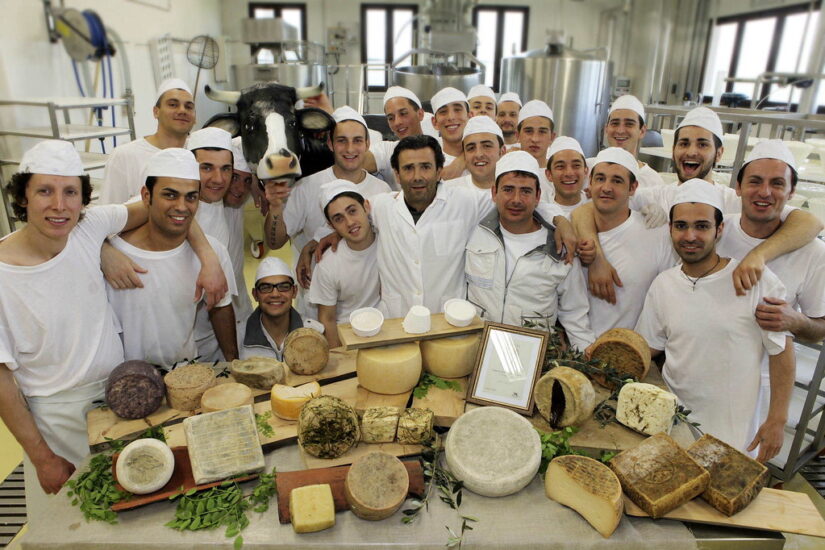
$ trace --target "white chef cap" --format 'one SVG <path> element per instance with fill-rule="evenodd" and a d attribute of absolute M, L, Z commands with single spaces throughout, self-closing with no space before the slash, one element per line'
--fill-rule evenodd
<path fill-rule="evenodd" d="M 503 134 L 501 129 L 492 118 L 485 116 L 477 116 L 469 119 L 465 126 L 462 139 L 466 139 L 470 135 L 481 133 L 491 133 L 496 135 L 503 140 Z"/>
<path fill-rule="evenodd" d="M 344 121 L 351 120 L 358 122 L 367 128 L 366 122 L 362 115 L 357 112 L 356 110 L 349 106 L 342 106 L 335 110 L 331 115 L 337 124 Z"/>
<path fill-rule="evenodd" d="M 400 86 L 391 86 L 386 90 L 383 100 L 383 106 L 390 100 L 399 97 L 407 98 L 417 105 L 420 109 L 423 105 L 415 93 L 408 89 Z"/>
<path fill-rule="evenodd" d="M 525 119 L 536 116 L 539 116 L 547 118 L 552 122 L 554 121 L 554 115 L 552 110 L 544 101 L 538 100 L 531 100 L 523 105 L 519 113 L 518 124 L 521 124 Z"/>
<path fill-rule="evenodd" d="M 565 150 L 572 150 L 577 152 L 584 157 L 584 154 L 580 144 L 576 139 L 566 136 L 558 136 L 551 144 L 548 151 L 548 159 L 558 152 Z"/>
<path fill-rule="evenodd" d="M 696 178 L 692 178 L 679 185 L 675 198 L 673 202 L 673 206 L 684 203 L 700 203 L 707 204 L 722 212 L 724 211 L 723 204 L 723 200 L 721 188 L 704 180 Z"/>
<path fill-rule="evenodd" d="M 148 160 L 143 171 L 143 181 L 148 177 L 162 177 L 186 179 L 200 181 L 199 164 L 191 151 L 181 148 L 167 148 L 154 153 Z"/>
<path fill-rule="evenodd" d="M 630 110 L 638 114 L 644 123 L 645 119 L 645 111 L 642 102 L 635 96 L 627 94 L 619 97 L 614 101 L 610 108 L 608 116 L 615 111 L 622 109 Z"/>
<path fill-rule="evenodd" d="M 436 93 L 430 100 L 433 111 L 434 114 L 442 107 L 451 103 L 460 102 L 467 103 L 467 97 L 459 90 L 453 87 L 445 87 Z"/>
<path fill-rule="evenodd" d="M 363 194 L 355 184 L 349 181 L 341 179 L 337 179 L 321 185 L 321 203 L 320 205 L 323 211 L 328 204 L 334 200 L 338 196 L 343 193 L 355 193 L 364 198 L 365 198 Z"/>
<path fill-rule="evenodd" d="M 83 164 L 75 147 L 71 142 L 60 140 L 43 140 L 24 153 L 19 166 L 19 173 L 28 173 L 61 176 L 84 176 Z"/>
<path fill-rule="evenodd" d="M 721 121 L 716 113 L 709 108 L 700 106 L 695 108 L 688 112 L 676 129 L 678 131 L 680 128 L 688 126 L 695 126 L 703 128 L 709 131 L 721 140 L 725 139 Z"/>
<path fill-rule="evenodd" d="M 170 78 L 162 81 L 158 87 L 156 95 L 156 103 L 162 96 L 166 92 L 173 89 L 179 89 L 183 90 L 187 92 L 191 95 L 193 95 L 191 90 L 187 84 L 183 80 L 176 78 Z"/>
<path fill-rule="evenodd" d="M 592 162 L 592 168 L 601 163 L 606 162 L 621 165 L 630 171 L 638 181 L 639 176 L 638 171 L 638 163 L 635 157 L 627 151 L 618 147 L 609 147 L 599 152 L 595 159 Z"/>
<path fill-rule="evenodd" d="M 743 171 L 747 164 L 753 161 L 763 159 L 775 159 L 786 163 L 796 173 L 796 162 L 795 158 L 785 143 L 785 142 L 779 139 L 771 139 L 759 142 L 755 145 L 750 153 L 746 158 L 742 168 Z"/>
<path fill-rule="evenodd" d="M 258 266 L 256 272 L 255 281 L 256 283 L 265 277 L 274 276 L 287 276 L 294 280 L 293 273 L 287 264 L 279 258 L 268 256 L 263 259 Z"/>
<path fill-rule="evenodd" d="M 250 173 L 252 172 L 251 168 L 245 158 L 243 153 L 242 136 L 238 136 L 231 139 L 233 158 L 233 168 L 238 171 Z"/>
<path fill-rule="evenodd" d="M 491 88 L 482 84 L 479 84 L 472 87 L 469 91 L 466 96 L 469 100 L 476 97 L 487 97 L 491 99 L 495 102 L 496 100 L 495 94 Z"/>
<path fill-rule="evenodd" d="M 232 151 L 232 137 L 230 133 L 222 129 L 214 127 L 208 127 L 196 131 L 190 134 L 187 143 L 187 148 L 191 151 L 202 148 L 217 148 Z"/>
<path fill-rule="evenodd" d="M 509 172 L 517 171 L 529 173 L 533 175 L 540 180 L 540 174 L 541 170 L 535 158 L 525 151 L 513 151 L 502 156 L 496 163 L 495 176 L 496 181 L 502 175 Z"/>
<path fill-rule="evenodd" d="M 500 95 L 498 102 L 500 104 L 506 101 L 511 101 L 517 103 L 521 108 L 522 102 L 518 94 L 511 92 L 507 92 Z"/>

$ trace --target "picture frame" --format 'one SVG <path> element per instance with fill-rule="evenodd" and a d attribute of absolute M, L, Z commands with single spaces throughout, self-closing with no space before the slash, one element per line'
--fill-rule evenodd
<path fill-rule="evenodd" d="M 546 352 L 548 332 L 492 322 L 485 322 L 475 366 L 469 381 L 466 401 L 481 405 L 494 405 L 510 409 L 520 414 L 528 416 L 532 414 L 534 405 L 533 389 L 540 376 Z"/>

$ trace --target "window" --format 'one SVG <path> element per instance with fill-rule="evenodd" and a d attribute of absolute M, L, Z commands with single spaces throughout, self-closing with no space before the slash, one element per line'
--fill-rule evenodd
<path fill-rule="evenodd" d="M 306 40 L 307 33 L 306 20 L 306 4 L 287 3 L 251 2 L 249 5 L 249 17 L 257 19 L 274 18 L 282 18 L 284 22 L 295 27 L 298 31 L 298 40 Z M 263 47 L 257 54 L 257 63 L 262 64 L 270 64 L 275 62 L 273 52 Z"/>
<path fill-rule="evenodd" d="M 498 92 L 500 80 L 501 59 L 526 50 L 527 44 L 527 22 L 529 14 L 529 7 L 493 6 L 474 7 L 473 20 L 473 25 L 477 29 L 478 43 L 475 55 L 485 66 L 486 70 L 484 83 Z"/>
<path fill-rule="evenodd" d="M 415 34 L 416 28 L 414 19 L 419 7 L 415 4 L 361 4 L 361 54 L 362 62 L 368 64 L 390 64 L 399 56 L 413 49 L 415 45 Z M 383 68 L 375 67 L 367 70 L 367 79 L 368 89 L 372 91 L 378 91 L 387 89 L 386 72 Z M 407 65 L 412 64 L 409 55 L 398 64 Z"/>

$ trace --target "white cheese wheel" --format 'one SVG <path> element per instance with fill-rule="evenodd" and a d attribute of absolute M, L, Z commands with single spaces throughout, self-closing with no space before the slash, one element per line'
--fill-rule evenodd
<path fill-rule="evenodd" d="M 249 387 L 243 384 L 237 383 L 223 383 L 206 390 L 201 398 L 201 408 L 202 412 L 211 412 L 228 409 L 245 405 L 252 405 L 254 401 L 253 393 Z"/>
<path fill-rule="evenodd" d="M 470 324 L 475 317 L 477 312 L 475 306 L 471 302 L 461 299 L 455 298 L 447 301 L 444 305 L 444 318 L 452 325 L 458 327 L 464 327 Z"/>
<path fill-rule="evenodd" d="M 145 494 L 152 493 L 161 489 L 168 483 L 172 476 L 175 464 L 174 454 L 166 443 L 152 438 L 144 438 L 132 442 L 125 447 L 118 457 L 116 465 L 116 474 L 118 483 L 126 490 L 134 494 Z"/>
<path fill-rule="evenodd" d="M 393 515 L 404 502 L 409 491 L 409 475 L 407 469 L 399 459 L 387 452 L 375 451 L 355 460 L 349 470 L 345 479 L 345 495 L 352 511 L 358 517 L 368 520 L 381 520 Z"/>
<path fill-rule="evenodd" d="M 481 331 L 473 334 L 429 340 L 420 341 L 423 366 L 425 371 L 443 378 L 459 378 L 469 375 L 474 369 L 477 358 L 479 345 L 481 341 Z"/>
<path fill-rule="evenodd" d="M 420 334 L 428 332 L 431 327 L 431 318 L 430 310 L 424 306 L 416 305 L 411 307 L 402 323 L 402 327 L 406 333 L 415 334 Z"/>
<path fill-rule="evenodd" d="M 585 375 L 573 368 L 563 366 L 559 366 L 552 369 L 540 378 L 534 389 L 535 402 L 540 414 L 555 428 L 578 425 L 589 419 L 595 409 L 596 401 L 596 394 L 591 382 Z"/>
<path fill-rule="evenodd" d="M 277 384 L 272 387 L 271 394 L 271 408 L 274 414 L 280 418 L 288 420 L 297 420 L 302 406 L 311 399 L 321 394 L 321 388 L 317 381 L 314 381 L 295 387 Z"/>
<path fill-rule="evenodd" d="M 677 407 L 677 399 L 674 394 L 656 386 L 644 383 L 631 383 L 623 386 L 619 393 L 616 412 L 616 419 L 623 425 L 647 435 L 654 435 L 658 433 L 664 433 L 669 434 L 673 425 L 673 420 Z"/>
<path fill-rule="evenodd" d="M 470 490 L 483 496 L 496 497 L 509 495 L 517 492 L 530 483 L 538 471 L 541 459 L 541 445 L 538 433 L 527 419 L 512 411 L 499 407 L 490 406 L 471 410 L 458 418 L 450 428 L 445 443 L 445 458 L 450 471 Z"/>
<path fill-rule="evenodd" d="M 301 375 L 310 375 L 318 373 L 327 365 L 329 357 L 329 346 L 325 337 L 317 331 L 310 328 L 299 328 L 289 333 L 284 342 L 284 362 L 293 373 Z"/>
<path fill-rule="evenodd" d="M 420 378 L 422 370 L 422 357 L 418 342 L 412 342 L 395 345 L 358 350 L 356 358 L 356 369 L 359 385 L 372 392 L 382 394 L 399 394 L 412 390 L 417 384 Z"/>

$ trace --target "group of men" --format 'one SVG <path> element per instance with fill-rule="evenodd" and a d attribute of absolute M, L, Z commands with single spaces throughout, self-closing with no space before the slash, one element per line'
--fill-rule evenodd
<path fill-rule="evenodd" d="M 798 181 L 794 158 L 779 140 L 756 145 L 736 178 L 736 190 L 714 183 L 712 168 L 722 155 L 722 125 L 714 112 L 701 106 L 688 113 L 676 129 L 673 161 L 679 184 L 665 185 L 659 175 L 636 157 L 646 129 L 644 105 L 632 96 L 620 96 L 611 107 L 604 133 L 608 147 L 589 160 L 575 138 L 556 135 L 553 111 L 546 103 L 475 86 L 467 95 L 449 87 L 431 97 L 432 116 L 412 91 L 392 86 L 384 95 L 384 113 L 397 141 L 374 140 L 363 116 L 348 106 L 330 112 L 335 122 L 327 140 L 335 164 L 289 185 L 273 180 L 260 180 L 244 158 L 240 139 L 216 127 L 191 132 L 195 119 L 193 97 L 184 82 L 163 82 L 154 109 L 157 133 L 116 148 L 106 168 L 101 203 L 118 203 L 88 208 L 92 190 L 73 145 L 46 141 L 27 151 L 10 187 L 16 214 L 28 224 L 0 242 L 0 415 L 23 447 L 44 491 L 56 492 L 86 453 L 85 411 L 101 396 L 107 373 L 124 359 L 141 359 L 166 367 L 197 357 L 209 361 L 251 356 L 282 357 L 285 337 L 309 319 L 319 320 L 330 346 L 338 346 L 336 325 L 360 307 L 379 307 L 387 317 L 402 317 L 415 304 L 439 313 L 448 299 L 467 298 L 485 320 L 563 331 L 570 345 L 586 352 L 599 334 L 616 327 L 635 329 L 646 338 L 654 355 L 664 352 L 663 379 L 706 430 L 765 461 L 779 453 L 795 369 L 792 338 L 818 340 L 825 336 L 825 244 L 815 238 L 823 225 L 807 212 L 786 207 Z M 253 310 L 243 274 L 244 207 L 252 194 L 261 208 L 266 244 L 273 250 L 292 242 L 295 265 L 267 256 L 258 265 L 251 294 L 258 306 Z"/>

